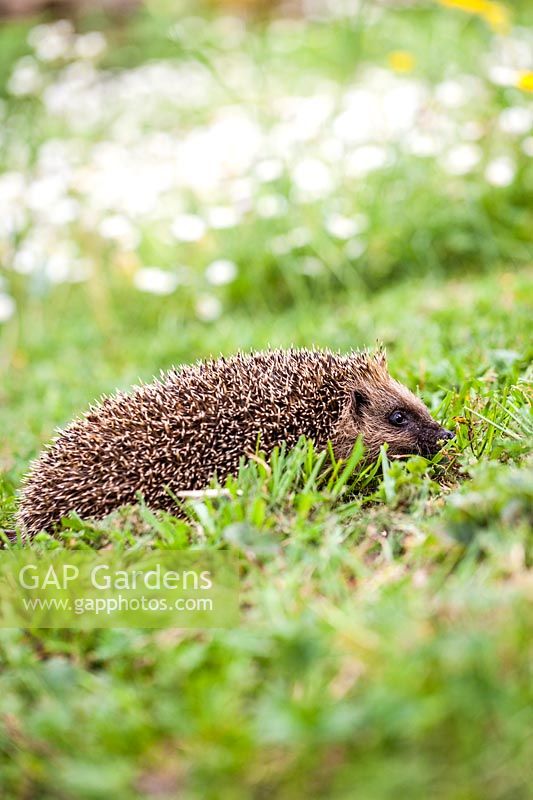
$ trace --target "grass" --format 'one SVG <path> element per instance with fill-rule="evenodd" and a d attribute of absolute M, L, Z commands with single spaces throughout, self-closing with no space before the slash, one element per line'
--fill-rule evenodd
<path fill-rule="evenodd" d="M 212 231 L 199 243 L 171 242 L 162 234 L 164 215 L 140 222 L 141 243 L 130 252 L 73 223 L 59 228 L 45 258 L 50 259 L 65 237 L 94 267 L 87 281 L 57 283 L 16 268 L 16 258 L 45 213 L 28 209 L 28 224 L 14 238 L 0 237 L 1 289 L 17 301 L 17 314 L 0 326 L 0 527 L 12 529 L 17 489 L 30 461 L 57 428 L 101 395 L 149 378 L 161 369 L 213 354 L 270 346 L 317 345 L 342 350 L 385 342 L 392 374 L 421 395 L 436 418 L 456 431 L 456 441 L 432 461 L 417 457 L 393 462 L 385 452 L 363 475 L 343 463 L 323 474 L 323 456 L 304 441 L 294 450 L 246 462 L 221 497 L 187 501 L 180 516 L 155 516 L 141 505 L 96 523 L 72 519 L 53 537 L 41 533 L 28 547 L 35 549 L 172 548 L 232 551 L 240 568 L 241 625 L 231 630 L 1 630 L 0 635 L 0 792 L 9 800 L 77 800 L 171 798 L 227 800 L 264 797 L 387 800 L 401 791 L 414 800 L 528 800 L 533 780 L 532 466 L 531 377 L 531 166 L 517 139 L 502 137 L 493 121 L 503 109 L 522 103 L 515 88 L 494 88 L 484 79 L 475 114 L 489 123 L 481 144 L 484 162 L 505 147 L 519 166 L 511 186 L 495 188 L 479 172 L 444 177 L 435 162 L 400 156 L 396 165 L 359 181 L 356 194 L 341 175 L 331 196 L 305 203 L 292 194 L 290 169 L 272 191 L 291 201 L 281 218 L 261 217 L 257 194 L 238 228 Z M 387 12 L 371 25 L 335 20 L 251 31 L 245 46 L 249 66 L 266 73 L 263 99 L 281 89 L 303 92 L 309 72 L 342 86 L 361 65 L 384 64 L 391 48 L 413 50 L 426 80 L 440 81 L 446 64 L 474 75 L 495 37 L 482 20 L 438 7 Z M 33 179 L 40 146 L 51 138 L 77 143 L 113 140 L 112 121 L 81 133 L 42 109 L 40 99 L 5 95 L 8 120 L 1 163 Z M 133 68 L 154 57 L 184 59 L 182 48 L 170 52 L 165 22 L 142 14 L 128 28 L 108 32 L 118 43 L 102 67 Z M 169 271 L 185 263 L 189 277 L 172 295 L 158 296 L 136 290 L 130 277 L 139 267 L 159 264 Z M 368 216 L 362 257 L 347 259 L 344 242 L 326 231 L 328 214 Z M 188 51 L 195 48 L 210 62 L 224 49 L 215 18 L 201 27 L 189 25 Z M 217 289 L 205 285 L 205 265 L 226 256 L 239 265 L 236 281 Z M 204 319 L 195 305 L 204 292 L 218 293 L 220 316 Z M 27 45 L 18 33 L 0 68 L 7 73 Z M 314 277 L 300 268 L 312 257 L 327 266 Z M 186 110 L 195 125 L 211 114 L 208 106 Z M 158 111 L 153 128 L 171 129 L 166 112 Z M 287 238 L 304 226 L 310 234 L 287 247 Z M 201 198 L 192 197 L 186 210 L 204 214 Z M 526 4 L 516 7 L 520 25 L 527 25 Z M 53 83 L 62 66 L 44 65 Z M 276 255 L 270 247 L 277 236 L 286 250 Z M 16 141 L 29 143 L 26 163 Z M 354 64 L 351 54 L 356 39 L 361 49 Z M 79 191 L 81 212 L 90 204 Z M 37 107 L 43 126 L 32 125 Z"/>
<path fill-rule="evenodd" d="M 275 456 L 269 464 L 250 462 L 228 486 L 232 498 L 189 502 L 187 520 L 167 516 L 156 525 L 146 511 L 122 513 L 99 525 L 77 525 L 53 540 L 41 534 L 33 547 L 142 546 L 231 549 L 240 563 L 242 623 L 237 630 L 206 632 L 114 630 L 90 632 L 4 630 L 1 638 L 2 778 L 4 795 L 73 798 L 182 796 L 224 798 L 264 795 L 350 797 L 358 784 L 364 797 L 381 798 L 403 789 L 413 797 L 456 797 L 458 785 L 467 798 L 527 798 L 531 774 L 531 562 L 531 430 L 527 415 L 530 278 L 525 274 L 412 289 L 394 288 L 373 298 L 357 316 L 358 304 L 348 298 L 337 308 L 321 305 L 255 321 L 232 319 L 231 326 L 191 324 L 174 340 L 172 302 L 121 307 L 126 320 L 138 312 L 136 331 L 128 333 L 114 312 L 114 338 L 104 337 L 76 291 L 70 290 L 38 319 L 30 308 L 13 336 L 10 373 L 3 385 L 2 427 L 11 432 L 3 452 L 3 520 L 8 525 L 15 489 L 28 458 L 55 427 L 96 394 L 151 374 L 153 368 L 218 349 L 310 342 L 342 348 L 378 336 L 390 342 L 391 369 L 420 392 L 441 419 L 457 424 L 457 445 L 446 459 L 390 462 L 384 457 L 372 481 L 347 479 L 342 470 L 325 484 L 316 475 L 317 456 L 306 446 Z M 468 298 L 467 308 L 452 307 L 456 297 Z M 393 319 L 396 340 L 389 339 Z"/>

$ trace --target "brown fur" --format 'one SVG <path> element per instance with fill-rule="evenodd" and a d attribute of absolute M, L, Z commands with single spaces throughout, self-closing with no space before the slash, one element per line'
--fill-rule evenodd
<path fill-rule="evenodd" d="M 436 452 L 447 433 L 432 419 L 422 401 L 389 376 L 384 353 L 354 352 L 344 356 L 327 351 L 279 350 L 248 354 L 239 354 L 170 371 L 155 382 L 106 398 L 64 429 L 34 463 L 22 489 L 18 520 L 23 530 L 32 535 L 41 530 L 49 530 L 72 510 L 86 517 L 100 518 L 123 504 L 134 503 L 139 492 L 151 508 L 176 510 L 171 492 L 204 488 L 215 473 L 221 481 L 237 471 L 241 457 L 254 451 L 258 443 L 267 454 L 284 441 L 291 448 L 303 434 L 322 449 L 330 439 L 337 457 L 347 457 L 360 433 L 370 458 L 376 457 L 382 444 L 388 442 L 390 455 Z M 399 407 L 413 415 L 409 429 L 395 429 L 388 421 L 388 415 Z"/>

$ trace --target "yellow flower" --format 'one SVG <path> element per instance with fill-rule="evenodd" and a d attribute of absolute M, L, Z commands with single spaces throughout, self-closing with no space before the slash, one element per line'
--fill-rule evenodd
<path fill-rule="evenodd" d="M 466 12 L 474 14 L 483 14 L 485 11 L 487 6 L 493 4 L 488 0 L 439 0 L 442 5 L 454 8 L 457 8 Z"/>
<path fill-rule="evenodd" d="M 493 2 L 488 4 L 488 7 L 482 15 L 496 33 L 504 34 L 508 33 L 510 26 L 510 14 L 508 9 L 500 3 Z"/>
<path fill-rule="evenodd" d="M 415 65 L 415 58 L 410 52 L 398 50 L 390 53 L 388 57 L 389 66 L 396 72 L 401 73 L 408 73 L 412 71 Z"/>
<path fill-rule="evenodd" d="M 519 77 L 516 84 L 519 89 L 529 92 L 533 92 L 533 72 L 522 72 Z"/>
<path fill-rule="evenodd" d="M 510 24 L 510 13 L 508 8 L 501 3 L 493 0 L 438 0 L 439 3 L 444 6 L 461 10 L 465 12 L 477 15 L 484 19 L 495 32 L 503 34 L 508 32 Z"/>

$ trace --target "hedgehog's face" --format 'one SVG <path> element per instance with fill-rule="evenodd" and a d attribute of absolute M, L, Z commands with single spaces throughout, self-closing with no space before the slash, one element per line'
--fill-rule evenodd
<path fill-rule="evenodd" d="M 373 458 L 377 456 L 381 445 L 388 443 L 388 455 L 393 456 L 416 454 L 431 456 L 437 453 L 445 442 L 453 438 L 453 434 L 438 424 L 431 416 L 423 403 L 400 384 L 391 387 L 386 399 L 381 391 L 378 403 L 371 395 L 355 390 L 352 397 L 352 412 L 357 426 L 362 435 L 368 455 Z"/>
<path fill-rule="evenodd" d="M 405 387 L 390 377 L 383 357 L 377 359 L 368 372 L 362 375 L 349 390 L 348 408 L 344 411 L 341 429 L 341 455 L 348 455 L 358 435 L 362 435 L 368 457 L 372 459 L 377 458 L 381 446 L 387 443 L 389 456 L 397 456 L 419 454 L 429 457 L 437 453 L 445 442 L 453 438 L 453 434 L 438 424 L 431 416 L 425 405 Z"/>

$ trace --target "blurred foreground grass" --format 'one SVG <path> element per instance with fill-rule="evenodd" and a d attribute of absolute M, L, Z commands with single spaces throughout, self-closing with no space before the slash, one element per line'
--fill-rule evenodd
<path fill-rule="evenodd" d="M 457 428 L 456 443 L 444 458 L 380 464 L 371 485 L 319 484 L 313 474 L 316 455 L 305 448 L 244 466 L 227 499 L 190 504 L 186 519 L 166 517 L 156 523 L 145 509 L 122 512 L 98 525 L 74 523 L 55 539 L 41 535 L 32 548 L 141 547 L 231 548 L 239 560 L 242 578 L 242 625 L 234 631 L 2 631 L 0 635 L 0 788 L 5 798 L 162 798 L 320 797 L 386 799 L 401 791 L 416 799 L 527 800 L 533 780 L 532 472 L 531 467 L 531 109 L 527 93 L 518 87 L 532 40 L 525 6 L 518 5 L 509 32 L 495 31 L 483 16 L 432 4 L 397 11 L 367 4 L 362 15 L 334 13 L 246 27 L 235 17 L 144 12 L 125 28 L 86 40 L 66 26 L 31 30 L 10 26 L 2 32 L 5 80 L 0 184 L 1 338 L 0 361 L 0 524 L 10 528 L 16 489 L 25 468 L 54 430 L 98 396 L 177 363 L 241 348 L 314 344 L 343 349 L 385 341 L 393 374 L 419 392 L 438 418 Z"/>

